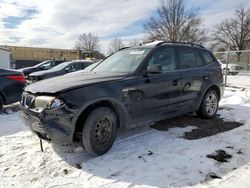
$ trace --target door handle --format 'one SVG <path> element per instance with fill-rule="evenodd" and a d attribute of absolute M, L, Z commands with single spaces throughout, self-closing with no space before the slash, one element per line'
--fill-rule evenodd
<path fill-rule="evenodd" d="M 130 87 L 132 88 L 126 88 L 122 89 L 122 93 L 123 92 L 127 93 L 132 91 L 136 91 L 136 88 Z"/>
<path fill-rule="evenodd" d="M 206 75 L 207 76 L 203 76 L 204 81 L 205 80 L 208 80 L 208 76 Z"/>
<path fill-rule="evenodd" d="M 179 80 L 174 80 L 172 83 L 173 86 L 177 86 L 179 84 Z"/>

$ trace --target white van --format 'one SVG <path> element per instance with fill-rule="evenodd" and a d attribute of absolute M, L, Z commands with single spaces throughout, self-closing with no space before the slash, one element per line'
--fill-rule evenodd
<path fill-rule="evenodd" d="M 11 68 L 10 61 L 10 50 L 6 49 L 7 48 L 0 47 L 0 68 L 4 68 L 8 69 Z"/>

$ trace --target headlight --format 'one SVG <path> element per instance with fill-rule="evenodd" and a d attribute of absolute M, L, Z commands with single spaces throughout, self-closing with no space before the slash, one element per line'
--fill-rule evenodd
<path fill-rule="evenodd" d="M 61 100 L 56 98 L 57 99 L 52 100 L 50 104 L 49 109 L 57 109 L 65 103 Z"/>
<path fill-rule="evenodd" d="M 40 109 L 38 108 L 49 109 L 57 109 L 63 104 L 65 103 L 61 100 L 51 96 L 38 96 L 37 98 L 36 96 L 35 103 L 35 108 Z"/>

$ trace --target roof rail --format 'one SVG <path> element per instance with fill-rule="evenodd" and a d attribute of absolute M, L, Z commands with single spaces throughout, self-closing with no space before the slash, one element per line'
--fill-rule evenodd
<path fill-rule="evenodd" d="M 117 51 L 125 50 L 123 49 L 131 48 L 127 46 L 121 48 Z"/>
<path fill-rule="evenodd" d="M 204 46 L 197 44 L 186 42 L 170 42 L 164 41 L 159 43 L 155 46 L 161 46 L 163 44 L 181 44 L 193 46 L 197 46 L 202 48 L 206 48 Z"/>

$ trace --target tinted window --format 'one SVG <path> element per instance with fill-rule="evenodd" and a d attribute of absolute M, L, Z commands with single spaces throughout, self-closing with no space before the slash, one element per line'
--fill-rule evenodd
<path fill-rule="evenodd" d="M 91 62 L 87 62 L 83 63 L 83 68 L 85 68 L 92 64 Z"/>
<path fill-rule="evenodd" d="M 162 71 L 165 72 L 171 71 L 175 70 L 176 65 L 175 60 L 175 51 L 173 47 L 164 47 L 155 51 L 155 52 L 152 57 L 151 57 L 149 61 L 148 66 L 155 64 L 160 64 L 162 67 Z"/>
<path fill-rule="evenodd" d="M 178 67 L 180 69 L 185 69 L 197 67 L 197 57 L 196 50 L 192 48 L 180 47 L 178 47 L 179 62 Z"/>
<path fill-rule="evenodd" d="M 200 54 L 199 55 L 198 50 L 195 50 L 196 59 L 198 67 L 199 66 L 203 66 L 203 64 Z"/>
<path fill-rule="evenodd" d="M 213 63 L 215 61 L 214 58 L 210 52 L 201 50 L 200 53 L 201 51 L 201 55 L 206 65 L 209 64 Z"/>
<path fill-rule="evenodd" d="M 78 70 L 82 70 L 82 63 L 76 63 L 78 64 L 73 64 L 69 66 L 66 68 L 68 72 L 73 72 Z"/>

